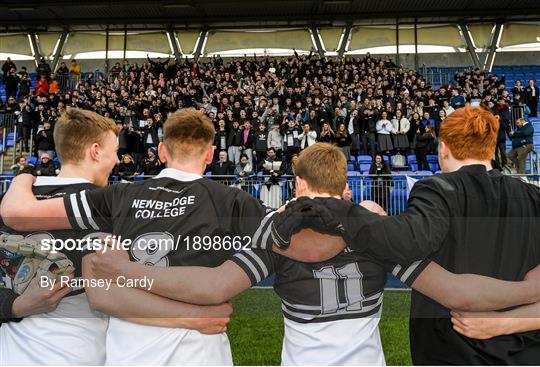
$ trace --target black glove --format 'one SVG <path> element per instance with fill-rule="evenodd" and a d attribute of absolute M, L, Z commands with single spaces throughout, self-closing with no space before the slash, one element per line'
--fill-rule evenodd
<path fill-rule="evenodd" d="M 286 249 L 290 244 L 290 239 L 292 235 L 305 228 L 310 228 L 318 232 L 339 236 L 344 236 L 345 232 L 345 228 L 340 221 L 335 218 L 341 218 L 328 208 L 328 204 L 336 204 L 326 200 L 331 200 L 340 201 L 336 199 L 325 199 L 321 198 L 311 199 L 302 197 L 287 204 L 285 211 L 275 216 L 271 226 L 271 233 L 274 244 L 281 249 Z M 336 205 L 329 205 L 332 207 Z"/>

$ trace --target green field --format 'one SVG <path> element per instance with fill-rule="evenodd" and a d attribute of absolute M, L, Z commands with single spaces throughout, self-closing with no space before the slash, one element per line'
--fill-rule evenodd
<path fill-rule="evenodd" d="M 272 289 L 252 289 L 233 299 L 234 315 L 230 324 L 228 333 L 232 348 L 233 357 L 235 365 L 279 365 L 283 332 L 283 320 L 280 308 L 280 300 Z M 383 315 L 380 325 L 380 329 L 387 365 L 411 365 L 411 360 L 409 348 L 408 321 L 410 298 L 410 292 L 396 291 L 384 291 Z"/>

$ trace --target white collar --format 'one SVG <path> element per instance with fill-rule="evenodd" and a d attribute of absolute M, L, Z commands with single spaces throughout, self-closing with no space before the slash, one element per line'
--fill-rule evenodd
<path fill-rule="evenodd" d="M 172 168 L 164 168 L 158 175 L 154 177 L 155 179 L 160 178 L 166 177 L 174 179 L 180 181 L 194 181 L 198 179 L 202 178 L 202 176 L 194 173 L 187 172 Z"/>
<path fill-rule="evenodd" d="M 53 186 L 62 185 L 70 185 L 74 184 L 87 183 L 92 184 L 89 180 L 82 178 L 70 177 L 48 176 L 40 176 L 36 178 L 34 186 L 44 186 L 55 185 Z"/>

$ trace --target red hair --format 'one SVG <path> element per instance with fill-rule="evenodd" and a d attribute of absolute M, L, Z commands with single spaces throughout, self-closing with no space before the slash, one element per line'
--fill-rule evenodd
<path fill-rule="evenodd" d="M 491 160 L 495 151 L 499 127 L 500 123 L 489 110 L 478 107 L 463 107 L 454 112 L 442 122 L 439 133 L 440 141 L 444 142 L 449 148 L 456 159 L 461 160 L 469 159 L 486 160 Z"/>

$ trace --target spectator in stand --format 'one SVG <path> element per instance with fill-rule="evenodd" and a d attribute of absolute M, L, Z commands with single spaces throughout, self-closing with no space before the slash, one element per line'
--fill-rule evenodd
<path fill-rule="evenodd" d="M 451 106 L 447 100 L 446 99 L 443 103 L 443 108 L 441 109 L 445 112 L 446 116 L 448 116 L 453 112 L 456 110 Z"/>
<path fill-rule="evenodd" d="M 261 167 L 264 178 L 264 182 L 261 189 L 260 199 L 267 205 L 274 208 L 282 207 L 282 195 L 280 185 L 281 176 L 286 172 L 286 164 L 282 159 L 278 157 L 274 148 L 269 147 L 266 158 L 262 161 Z"/>
<path fill-rule="evenodd" d="M 42 75 L 37 83 L 35 87 L 35 92 L 37 96 L 48 96 L 49 92 L 49 84 L 47 81 L 46 76 Z"/>
<path fill-rule="evenodd" d="M 33 123 L 33 112 L 31 106 L 25 102 L 21 102 L 21 126 L 22 144 L 22 148 L 23 152 L 30 153 L 29 146 L 29 141 L 32 133 Z"/>
<path fill-rule="evenodd" d="M 303 126 L 303 131 L 299 134 L 298 138 L 300 143 L 300 150 L 302 150 L 316 143 L 317 141 L 317 132 L 311 129 L 311 125 L 309 123 L 305 123 Z"/>
<path fill-rule="evenodd" d="M 68 81 L 69 69 L 67 66 L 65 62 L 61 62 L 61 63 L 56 72 L 57 78 L 58 76 L 60 88 L 62 92 L 66 90 L 68 84 L 67 81 Z"/>
<path fill-rule="evenodd" d="M 13 62 L 10 57 L 7 57 L 6 61 L 3 63 L 2 68 L 3 75 L 4 81 L 7 74 L 13 69 L 17 70 L 17 68 L 15 64 Z"/>
<path fill-rule="evenodd" d="M 81 74 L 81 67 L 75 59 L 71 59 L 71 64 L 69 68 L 69 73 L 71 77 L 71 80 L 76 84 L 79 82 Z"/>
<path fill-rule="evenodd" d="M 416 157 L 418 169 L 420 171 L 424 170 L 429 171 L 430 167 L 427 158 L 428 150 L 429 152 L 433 139 L 432 133 L 428 132 L 422 123 L 415 125 L 414 149 Z"/>
<path fill-rule="evenodd" d="M 240 162 L 236 166 L 235 170 L 235 174 L 238 178 L 236 182 L 236 186 L 244 191 L 248 191 L 249 185 L 249 177 L 253 172 L 253 167 L 250 159 L 247 155 L 243 153 L 240 158 Z"/>
<path fill-rule="evenodd" d="M 530 112 L 529 117 L 537 117 L 538 102 L 540 90 L 536 85 L 535 81 L 531 79 L 530 81 L 529 79 L 529 84 L 525 89 L 526 99 L 526 103 L 529 108 Z"/>
<path fill-rule="evenodd" d="M 514 97 L 519 94 L 521 99 L 522 100 L 526 100 L 526 92 L 521 82 L 521 80 L 516 80 L 515 83 L 515 85 L 512 89 L 512 93 L 514 96 Z"/>
<path fill-rule="evenodd" d="M 419 125 L 423 125 L 421 126 L 424 127 L 425 132 L 425 128 L 420 117 L 420 115 L 418 112 L 414 112 L 411 117 L 410 122 L 410 128 L 408 134 L 407 134 L 409 142 L 409 148 L 414 151 L 416 135 L 419 129 Z"/>
<path fill-rule="evenodd" d="M 12 97 L 16 98 L 17 96 L 17 91 L 19 83 L 19 78 L 14 67 L 5 72 L 4 74 L 4 78 L 5 88 L 6 97 Z"/>
<path fill-rule="evenodd" d="M 254 134 L 254 146 L 253 155 L 255 159 L 255 167 L 258 167 L 261 162 L 264 158 L 268 147 L 268 133 L 266 129 L 266 123 L 260 123 L 257 130 Z"/>
<path fill-rule="evenodd" d="M 157 147 L 159 143 L 158 130 L 156 125 L 154 122 L 153 118 L 149 117 L 146 121 L 146 125 L 143 129 L 143 139 L 146 151 L 151 148 L 155 148 Z"/>
<path fill-rule="evenodd" d="M 286 163 L 290 162 L 293 154 L 296 153 L 298 154 L 300 150 L 299 136 L 302 131 L 297 122 L 293 119 L 285 118 L 284 122 L 282 126 L 283 144 L 284 149 L 283 151 Z"/>
<path fill-rule="evenodd" d="M 234 174 L 235 166 L 232 162 L 228 160 L 227 151 L 223 150 L 218 153 L 218 160 L 212 164 L 211 169 L 212 176 L 230 176 Z"/>
<path fill-rule="evenodd" d="M 216 131 L 215 140 L 214 138 L 215 154 L 215 159 L 213 160 L 217 160 L 217 156 L 219 152 L 224 150 L 227 151 L 228 147 L 228 136 L 229 132 L 223 119 L 220 119 L 218 123 L 218 127 Z"/>
<path fill-rule="evenodd" d="M 352 155 L 356 156 L 359 154 L 360 146 L 360 139 L 359 120 L 359 116 L 358 118 L 359 113 L 358 109 L 353 109 L 348 115 L 346 119 L 347 123 L 347 130 L 352 139 L 351 146 L 351 151 Z"/>
<path fill-rule="evenodd" d="M 228 142 L 228 155 L 230 159 L 235 166 L 239 163 L 242 152 L 243 140 L 243 133 L 241 129 L 238 121 L 232 121 L 232 127 L 229 131 Z"/>
<path fill-rule="evenodd" d="M 372 200 L 379 204 L 387 213 L 389 210 L 388 203 L 388 199 L 390 192 L 392 184 L 392 180 L 389 176 L 391 173 L 390 169 L 387 164 L 384 160 L 382 155 L 377 154 L 374 159 L 371 165 L 369 172 L 370 175 L 377 176 L 372 179 L 371 190 L 371 196 Z"/>
<path fill-rule="evenodd" d="M 515 131 L 509 133 L 512 140 L 512 149 L 508 155 L 508 159 L 513 163 L 514 167 L 509 167 L 509 171 L 513 168 L 517 168 L 517 174 L 526 174 L 526 160 L 529 154 L 533 149 L 533 142 L 534 128 L 530 122 L 523 118 L 519 118 L 517 121 L 517 127 Z"/>
<path fill-rule="evenodd" d="M 241 153 L 246 155 L 250 161 L 252 160 L 255 137 L 251 124 L 249 120 L 245 120 L 241 129 L 242 133 L 242 140 Z"/>
<path fill-rule="evenodd" d="M 49 95 L 55 95 L 59 93 L 60 91 L 60 86 L 54 75 L 55 74 L 50 74 L 49 90 L 48 91 Z"/>
<path fill-rule="evenodd" d="M 27 74 L 26 69 L 24 66 L 19 73 L 19 93 L 17 97 L 18 100 L 22 99 L 20 98 L 25 98 L 29 96 L 31 92 L 31 86 L 32 82 L 30 77 L 28 73 Z"/>
<path fill-rule="evenodd" d="M 41 158 L 43 154 L 47 154 L 49 157 L 54 157 L 55 153 L 55 146 L 54 142 L 53 131 L 51 128 L 51 123 L 47 120 L 43 125 L 43 129 L 38 131 L 36 135 L 35 142 L 38 155 Z"/>
<path fill-rule="evenodd" d="M 351 158 L 350 152 L 350 148 L 352 140 L 350 136 L 344 123 L 340 123 L 338 126 L 335 136 L 335 140 L 336 144 L 341 150 L 345 156 L 347 160 L 350 160 Z"/>
<path fill-rule="evenodd" d="M 454 88 L 451 93 L 452 96 L 450 100 L 450 104 L 452 108 L 457 109 L 465 106 L 465 102 L 466 102 L 465 98 L 460 94 L 458 89 Z"/>
<path fill-rule="evenodd" d="M 377 151 L 376 148 L 376 124 L 377 118 L 371 106 L 363 110 L 363 116 L 360 122 L 360 126 L 359 130 L 362 141 L 362 146 L 363 154 L 367 155 L 369 154 L 373 159 Z"/>
<path fill-rule="evenodd" d="M 11 167 L 14 176 L 16 176 L 19 174 L 23 173 L 32 174 L 34 169 L 34 166 L 28 163 L 27 162 L 26 158 L 22 156 L 18 156 L 16 160 L 16 164 Z"/>
<path fill-rule="evenodd" d="M 47 78 L 49 78 L 51 73 L 51 69 L 49 64 L 47 63 L 45 58 L 43 57 L 41 57 L 40 61 L 36 68 L 36 73 L 37 73 L 39 77 L 44 76 Z"/>
<path fill-rule="evenodd" d="M 40 162 L 34 169 L 33 175 L 37 176 L 56 176 L 57 174 L 57 170 L 52 160 L 50 155 L 45 152 L 40 155 Z"/>
<path fill-rule="evenodd" d="M 423 115 L 423 117 L 422 122 L 425 127 L 429 126 L 427 125 L 435 126 L 435 120 L 432 118 L 431 117 L 429 112 L 425 111 Z"/>
<path fill-rule="evenodd" d="M 406 118 L 402 116 L 402 110 L 396 110 L 396 116 L 392 120 L 392 128 L 393 130 L 392 135 L 393 139 L 394 147 L 398 153 L 402 153 L 407 150 L 410 146 L 409 140 L 407 135 L 410 129 L 410 121 Z"/>
<path fill-rule="evenodd" d="M 163 168 L 165 168 L 163 164 L 160 160 L 157 154 L 157 149 L 153 147 L 148 149 L 147 156 L 144 161 L 142 172 L 145 175 L 151 176 L 155 176 L 159 174 Z"/>
<path fill-rule="evenodd" d="M 121 160 L 116 169 L 116 173 L 121 179 L 130 180 L 133 176 L 137 176 L 138 174 L 137 166 L 133 157 L 129 154 L 124 154 Z"/>
<path fill-rule="evenodd" d="M 320 134 L 317 140 L 319 142 L 330 143 L 334 143 L 335 141 L 335 134 L 333 130 L 330 126 L 330 124 L 325 121 L 323 121 L 322 129 Z"/>
<path fill-rule="evenodd" d="M 390 157 L 390 151 L 394 149 L 392 142 L 391 135 L 390 135 L 393 131 L 392 123 L 387 119 L 387 111 L 382 111 L 381 115 L 381 119 L 377 122 L 376 126 L 378 138 L 378 146 L 379 152 L 383 152 Z"/>
<path fill-rule="evenodd" d="M 159 74 L 164 72 L 165 68 L 165 66 L 169 63 L 170 59 L 170 56 L 166 61 L 162 61 L 161 57 L 157 57 L 156 61 L 151 60 L 148 54 L 147 55 L 147 59 L 150 64 L 151 65 L 154 72 L 154 76 L 159 76 Z"/>
<path fill-rule="evenodd" d="M 442 109 L 439 111 L 439 115 L 438 115 L 436 120 L 435 121 L 435 125 L 433 126 L 438 137 L 438 135 L 439 131 L 442 124 L 446 118 L 447 117 L 446 113 L 444 109 Z"/>

